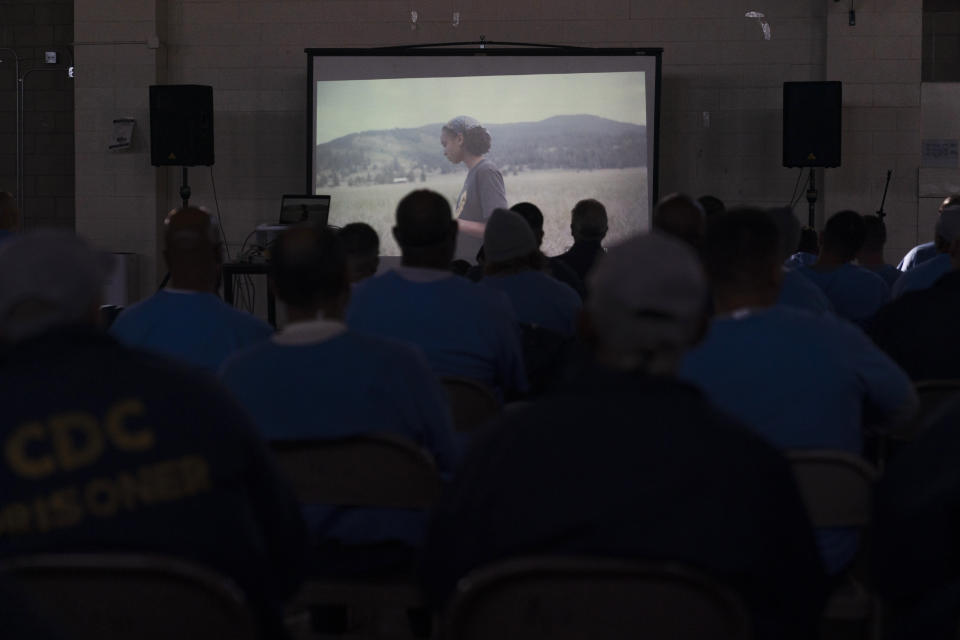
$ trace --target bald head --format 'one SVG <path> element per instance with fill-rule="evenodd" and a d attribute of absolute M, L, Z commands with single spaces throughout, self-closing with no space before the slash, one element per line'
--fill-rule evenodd
<path fill-rule="evenodd" d="M 652 220 L 653 228 L 682 240 L 692 247 L 698 248 L 702 246 L 706 230 L 706 217 L 703 207 L 695 200 L 689 196 L 675 193 L 664 197 L 655 207 Z"/>
<path fill-rule="evenodd" d="M 164 257 L 171 275 L 171 285 L 175 288 L 207 292 L 215 291 L 218 286 L 222 259 L 217 225 L 209 214 L 198 208 L 189 207 L 172 211 L 165 220 L 164 241 Z"/>
<path fill-rule="evenodd" d="M 396 212 L 396 225 L 393 230 L 394 236 L 401 248 L 404 265 L 447 270 L 452 260 L 456 245 L 457 223 L 453 218 L 450 206 L 446 199 L 438 193 L 428 190 L 417 190 L 404 197 L 398 205 Z"/>
<path fill-rule="evenodd" d="M 271 274 L 278 297 L 288 305 L 288 314 L 295 311 L 300 319 L 315 316 L 320 310 L 326 318 L 342 318 L 349 294 L 348 263 L 343 241 L 329 228 L 313 226 L 303 226 L 289 229 L 278 238 L 273 247 L 271 266 Z"/>

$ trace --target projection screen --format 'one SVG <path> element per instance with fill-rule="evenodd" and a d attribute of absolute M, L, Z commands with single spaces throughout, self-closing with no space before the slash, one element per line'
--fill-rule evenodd
<path fill-rule="evenodd" d="M 308 49 L 307 193 L 332 196 L 329 224 L 340 227 L 351 222 L 367 222 L 380 235 L 382 255 L 400 255 L 391 233 L 397 202 L 411 190 L 424 188 L 438 191 L 449 200 L 456 216 L 473 203 L 473 184 L 467 180 L 468 164 L 445 154 L 441 133 L 451 121 L 482 127 L 489 139 L 481 158 L 503 177 L 500 201 L 512 205 L 524 201 L 535 203 L 544 213 L 543 252 L 551 256 L 570 247 L 570 211 L 579 199 L 594 198 L 605 205 L 610 223 L 605 245 L 649 227 L 649 213 L 656 198 L 661 49 L 499 48 L 406 48 L 402 49 Z M 464 239 L 458 243 L 458 256 L 472 261 L 476 245 Z"/>

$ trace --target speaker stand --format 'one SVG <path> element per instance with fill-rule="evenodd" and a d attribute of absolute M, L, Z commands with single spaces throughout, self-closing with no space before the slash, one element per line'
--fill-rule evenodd
<path fill-rule="evenodd" d="M 188 182 L 188 168 L 184 165 L 182 168 L 182 183 L 180 189 L 180 196 L 182 200 L 182 207 L 186 209 L 189 205 L 189 200 L 191 196 L 191 189 Z"/>
<path fill-rule="evenodd" d="M 815 209 L 818 193 L 815 187 L 815 180 L 814 169 L 812 166 L 809 170 L 808 186 L 806 196 L 808 203 L 808 226 L 811 228 L 815 228 Z"/>

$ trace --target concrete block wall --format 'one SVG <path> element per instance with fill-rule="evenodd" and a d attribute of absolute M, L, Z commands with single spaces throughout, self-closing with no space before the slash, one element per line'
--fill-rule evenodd
<path fill-rule="evenodd" d="M 149 118 L 148 85 L 165 82 L 166 55 L 160 47 L 152 48 L 149 39 L 166 33 L 166 3 L 162 0 L 125 0 L 121 4 L 97 0 L 76 0 L 75 49 L 77 71 L 76 78 L 76 228 L 78 233 L 92 240 L 104 250 L 135 253 L 139 256 L 140 296 L 150 295 L 163 272 L 157 262 L 159 242 L 158 229 L 166 199 L 159 196 L 165 192 L 165 175 L 151 166 L 149 154 Z M 115 118 L 134 118 L 136 122 L 131 148 L 119 151 L 109 151 Z"/>
<path fill-rule="evenodd" d="M 72 112 L 74 108 L 74 84 L 65 71 L 52 69 L 44 60 L 44 51 L 56 51 L 59 57 L 57 67 L 71 65 L 70 43 L 73 39 L 73 2 L 69 0 L 4 0 L 0 5 L 0 47 L 13 49 L 20 58 L 20 73 L 24 80 L 24 194 L 16 194 L 16 78 L 14 60 L 8 51 L 0 50 L 0 180 L 0 189 L 17 195 L 27 228 L 46 226 L 74 227 L 74 133 Z"/>
<path fill-rule="evenodd" d="M 840 79 L 858 85 L 847 92 L 847 148 L 861 151 L 844 157 L 844 167 L 863 179 L 855 186 L 832 177 L 821 190 L 820 213 L 856 201 L 863 210 L 873 209 L 873 147 L 909 166 L 910 135 L 919 136 L 919 116 L 911 97 L 919 94 L 920 0 L 865 0 L 858 12 L 864 23 L 851 35 L 833 25 L 840 5 L 831 0 L 766 0 L 752 4 L 731 0 L 598 0 L 588 3 L 577 0 L 165 0 L 134 0 L 119 7 L 108 0 L 77 0 L 77 37 L 142 39 L 155 30 L 161 41 L 152 72 L 149 60 L 137 71 L 144 49 L 128 45 L 87 59 L 96 78 L 93 84 L 78 84 L 78 123 L 96 127 L 121 112 L 142 109 L 147 85 L 162 75 L 169 83 L 201 83 L 214 85 L 217 160 L 213 176 L 228 238 L 234 252 L 257 223 L 275 219 L 279 194 L 303 190 L 306 124 L 306 47 L 350 47 L 475 40 L 510 41 L 605 46 L 662 46 L 664 50 L 660 167 L 661 193 L 682 190 L 698 196 L 710 192 L 731 204 L 780 205 L 788 202 L 799 171 L 781 168 L 782 81 Z M 178 171 L 149 169 L 144 155 L 124 165 L 91 143 L 78 153 L 78 190 L 95 190 L 98 199 L 85 202 L 77 229 L 115 245 L 127 235 L 154 233 L 159 211 L 177 205 Z M 190 171 L 195 203 L 215 208 L 210 171 L 199 168 Z M 123 218 L 123 234 L 114 225 L 125 199 L 142 206 L 134 218 Z M 743 16 L 748 9 L 765 12 L 773 37 L 765 41 L 759 21 Z M 918 30 L 878 19 L 892 5 L 898 17 Z M 898 183 L 895 197 L 909 201 L 908 182 Z M 106 169 L 117 165 L 127 172 L 121 182 Z M 847 66 L 848 49 L 857 51 L 859 65 Z M 411 29 L 410 10 L 420 13 L 417 29 Z M 130 250 L 141 251 L 148 243 L 141 237 Z M 80 155 L 91 168 L 80 177 Z M 831 52 L 844 56 L 843 64 L 831 62 Z M 452 26 L 454 11 L 460 14 L 459 26 Z M 805 201 L 797 211 L 805 219 Z"/>
<path fill-rule="evenodd" d="M 921 49 L 923 0 L 872 0 L 857 4 L 855 27 L 849 24 L 849 4 L 828 2 L 827 31 L 827 79 L 844 81 L 843 138 L 842 168 L 826 170 L 826 186 L 831 211 L 847 208 L 873 213 L 880 206 L 887 170 L 893 170 L 893 175 L 885 208 L 888 231 L 887 260 L 895 264 L 907 250 L 928 237 L 926 231 L 918 227 L 918 182 L 921 146 Z"/>

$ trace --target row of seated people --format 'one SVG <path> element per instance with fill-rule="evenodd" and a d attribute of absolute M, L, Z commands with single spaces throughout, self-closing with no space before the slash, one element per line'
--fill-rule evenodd
<path fill-rule="evenodd" d="M 399 542 L 424 548 L 423 581 L 430 604 L 440 609 L 461 575 L 498 558 L 534 553 L 596 554 L 678 560 L 707 571 L 735 587 L 749 604 L 758 637 L 811 637 L 831 581 L 852 563 L 858 541 L 851 531 L 812 531 L 782 450 L 826 447 L 860 453 L 862 423 L 879 427 L 909 419 L 917 403 L 909 377 L 854 325 L 834 316 L 791 309 L 780 301 L 786 240 L 774 214 L 743 209 L 710 216 L 688 197 L 672 197 L 654 212 L 655 230 L 612 247 L 589 272 L 578 332 L 590 357 L 565 386 L 529 408 L 504 416 L 461 452 L 439 384 L 445 358 L 414 339 L 460 341 L 461 352 L 481 340 L 512 363 L 485 378 L 505 391 L 524 384 L 514 307 L 503 291 L 451 275 L 448 268 L 457 231 L 447 202 L 434 193 L 419 191 L 400 201 L 395 232 L 404 253 L 404 266 L 351 289 L 344 241 L 328 229 L 294 228 L 274 246 L 272 276 L 278 297 L 288 306 L 289 325 L 278 334 L 248 317 L 249 343 L 213 294 L 219 270 L 217 234 L 205 212 L 186 209 L 168 218 L 165 253 L 173 287 L 122 314 L 112 329 L 121 342 L 153 346 L 184 341 L 180 362 L 122 346 L 92 326 L 105 267 L 102 258 L 71 235 L 31 233 L 0 249 L 0 335 L 5 348 L 0 375 L 9 396 L 0 434 L 4 442 L 0 553 L 138 547 L 187 557 L 232 576 L 261 608 L 265 630 L 279 634 L 279 606 L 307 572 L 326 568 L 308 557 L 331 538 L 341 543 Z M 334 437 L 393 430 L 430 450 L 450 484 L 430 523 L 423 514 L 346 510 L 297 503 L 264 448 L 264 441 Z M 500 210 L 488 222 L 488 264 L 529 254 L 537 239 L 521 215 Z M 910 543 L 916 533 L 902 523 L 914 503 L 904 500 L 881 515 L 900 526 L 877 527 L 889 549 Z M 220 381 L 183 364 L 224 337 L 236 342 L 217 366 Z M 941 583 L 895 584 L 905 603 Z M 902 491 L 894 473 L 884 481 L 888 496 Z M 913 464 L 911 482 L 921 483 L 924 465 Z M 944 535 L 940 550 L 953 552 Z"/>

